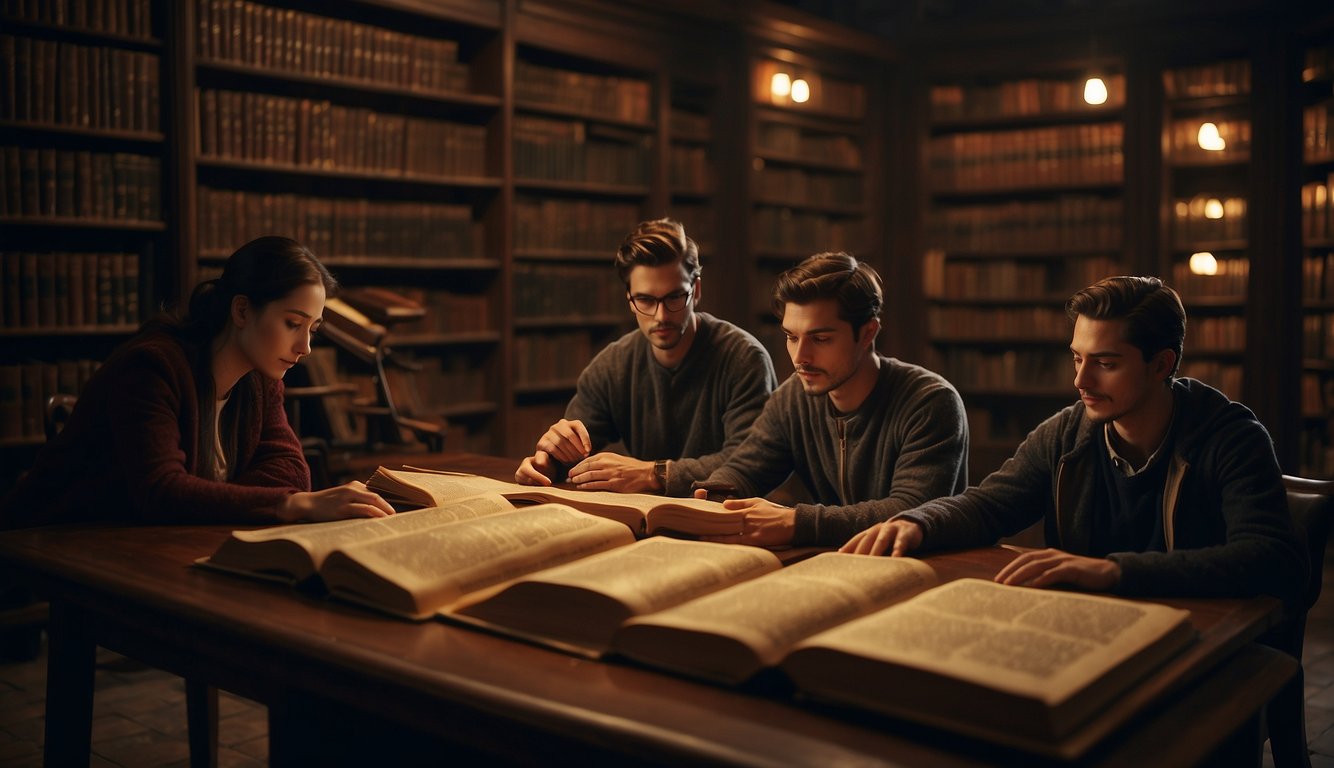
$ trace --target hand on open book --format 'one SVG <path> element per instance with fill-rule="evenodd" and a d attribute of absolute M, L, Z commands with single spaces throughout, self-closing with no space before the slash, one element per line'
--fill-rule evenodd
<path fill-rule="evenodd" d="M 653 461 L 644 461 L 610 452 L 600 452 L 581 461 L 569 469 L 567 479 L 582 490 L 597 490 L 627 493 L 656 492 L 662 490 L 653 475 Z"/>
<path fill-rule="evenodd" d="M 591 439 L 585 426 L 581 421 L 561 419 L 548 429 L 538 441 L 536 448 L 538 452 L 545 452 L 555 459 L 567 465 L 576 463 L 590 455 L 592 448 Z"/>
<path fill-rule="evenodd" d="M 343 485 L 314 492 L 300 492 L 289 495 L 283 504 L 282 517 L 286 522 L 318 522 L 361 517 L 384 517 L 395 513 L 393 507 L 377 494 L 367 489 L 366 485 L 358 480 Z"/>
<path fill-rule="evenodd" d="M 873 526 L 857 534 L 841 547 L 839 551 L 845 553 L 873 555 L 874 556 L 888 553 L 893 556 L 902 556 L 920 546 L 923 536 L 921 528 L 917 523 L 907 519 L 894 519 Z"/>
<path fill-rule="evenodd" d="M 1121 571 L 1119 564 L 1112 560 L 1079 556 L 1059 550 L 1049 548 L 1023 552 L 998 572 L 994 581 L 1007 585 L 1039 587 L 1067 584 L 1094 591 L 1107 591 L 1115 587 L 1120 581 Z"/>
<path fill-rule="evenodd" d="M 702 536 L 702 540 L 711 542 L 769 547 L 790 545 L 795 532 L 795 509 L 779 505 L 762 498 L 730 499 L 722 503 L 727 510 L 743 510 L 745 514 L 742 533 L 716 536 Z M 695 491 L 696 498 L 707 499 L 707 490 L 702 488 Z"/>
<path fill-rule="evenodd" d="M 515 481 L 520 484 L 527 485 L 550 486 L 555 472 L 555 467 L 547 451 L 537 450 L 534 455 L 523 459 L 515 474 Z"/>

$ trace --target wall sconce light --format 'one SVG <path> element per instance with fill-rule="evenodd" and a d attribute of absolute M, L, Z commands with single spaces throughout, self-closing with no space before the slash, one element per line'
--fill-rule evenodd
<path fill-rule="evenodd" d="M 1221 201 L 1216 198 L 1209 198 L 1205 203 L 1204 214 L 1207 219 L 1216 220 L 1224 217 L 1224 207 Z"/>
<path fill-rule="evenodd" d="M 1218 266 L 1217 261 L 1213 254 L 1206 251 L 1193 253 L 1189 260 L 1189 269 L 1194 274 L 1211 276 L 1217 274 Z"/>
<path fill-rule="evenodd" d="M 1092 105 L 1100 105 L 1105 103 L 1108 98 L 1108 91 L 1104 82 L 1100 77 L 1092 76 L 1086 81 L 1083 93 L 1083 97 L 1087 104 Z"/>
<path fill-rule="evenodd" d="M 804 79 L 799 78 L 791 82 L 791 97 L 793 102 L 798 103 L 805 103 L 810 99 L 811 93 L 809 83 Z"/>
<path fill-rule="evenodd" d="M 1210 151 L 1220 151 L 1226 148 L 1226 142 L 1220 135 L 1217 125 L 1212 122 L 1205 122 L 1200 127 L 1197 134 L 1197 142 L 1201 148 Z"/>
<path fill-rule="evenodd" d="M 770 86 L 771 94 L 777 98 L 781 98 L 789 96 L 793 89 L 793 84 L 789 75 L 783 72 L 778 72 L 772 75 Z"/>

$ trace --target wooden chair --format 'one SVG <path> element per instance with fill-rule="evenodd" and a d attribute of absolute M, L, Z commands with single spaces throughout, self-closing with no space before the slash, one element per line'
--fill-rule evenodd
<path fill-rule="evenodd" d="M 44 431 L 46 439 L 51 440 L 61 431 L 71 415 L 77 400 L 75 395 L 57 393 L 46 399 L 44 411 Z"/>
<path fill-rule="evenodd" d="M 1275 696 L 1266 707 L 1266 718 L 1271 749 L 1276 768 L 1311 768 L 1305 724 L 1304 689 L 1304 671 L 1301 665 L 1307 612 L 1316 602 L 1320 594 L 1323 575 L 1323 561 L 1334 511 L 1334 481 L 1312 479 L 1285 475 L 1283 479 L 1287 492 L 1289 508 L 1299 540 L 1306 545 L 1310 568 L 1304 603 L 1299 614 L 1286 620 L 1267 636 L 1266 640 L 1275 647 L 1295 657 L 1299 662 L 1297 673 Z"/>

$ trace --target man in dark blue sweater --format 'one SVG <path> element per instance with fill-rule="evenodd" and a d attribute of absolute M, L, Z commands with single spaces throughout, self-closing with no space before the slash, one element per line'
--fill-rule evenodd
<path fill-rule="evenodd" d="M 1250 410 L 1197 380 L 1176 377 L 1184 341 L 1185 312 L 1175 291 L 1153 277 L 1109 277 L 1075 294 L 1066 305 L 1074 324 L 1071 349 L 1079 401 L 1041 423 L 999 470 L 959 495 L 928 502 L 856 534 L 842 549 L 847 552 L 902 555 L 915 550 L 984 546 L 1042 520 L 1049 549 L 1023 553 L 995 576 L 1001 583 L 1034 586 L 1062 584 L 1128 595 L 1241 596 L 1266 593 L 1294 603 L 1301 597 L 1307 565 L 1291 526 L 1281 474 L 1269 435 Z"/>

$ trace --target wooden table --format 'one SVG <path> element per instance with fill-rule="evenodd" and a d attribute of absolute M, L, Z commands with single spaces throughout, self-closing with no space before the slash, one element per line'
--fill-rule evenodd
<path fill-rule="evenodd" d="M 858 711 L 805 704 L 781 697 L 724 689 L 625 665 L 589 661 L 438 622 L 409 623 L 304 594 L 293 589 L 190 567 L 215 549 L 231 528 L 211 526 L 137 527 L 76 526 L 0 533 L 0 561 L 31 578 L 51 601 L 46 754 L 48 765 L 86 764 L 90 733 L 94 651 L 96 644 L 269 705 L 271 763 L 306 763 L 315 744 L 332 744 L 329 755 L 370 738 L 401 746 L 396 758 L 477 758 L 526 764 L 559 762 L 712 763 L 739 765 L 972 765 L 1036 761 L 996 747 Z M 1209 754 L 1231 733 L 1248 722 L 1295 669 L 1294 660 L 1249 642 L 1275 619 L 1279 606 L 1271 599 L 1162 601 L 1190 609 L 1200 640 L 1075 735 L 1070 744 L 1090 765 L 1188 764 Z M 929 557 L 944 579 L 991 575 L 1014 554 L 1000 547 Z M 484 466 L 460 456 L 452 467 L 477 470 Z"/>

